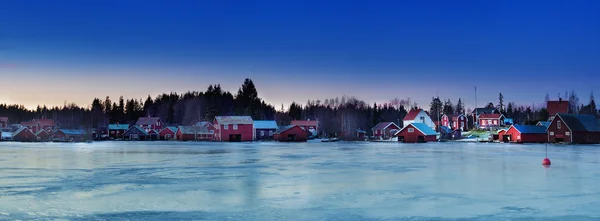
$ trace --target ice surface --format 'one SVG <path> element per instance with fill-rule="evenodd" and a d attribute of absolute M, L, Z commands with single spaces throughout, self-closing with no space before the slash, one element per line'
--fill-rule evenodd
<path fill-rule="evenodd" d="M 549 156 L 554 164 L 549 168 L 542 167 L 541 162 L 544 157 L 545 145 L 529 145 L 457 143 L 402 144 L 396 143 L 326 143 L 316 142 L 287 144 L 279 143 L 190 143 L 168 142 L 100 142 L 88 144 L 48 143 L 23 143 L 1 142 L 0 147 L 0 220 L 49 220 L 273 220 L 598 220 L 600 216 L 600 146 L 549 146 Z"/>

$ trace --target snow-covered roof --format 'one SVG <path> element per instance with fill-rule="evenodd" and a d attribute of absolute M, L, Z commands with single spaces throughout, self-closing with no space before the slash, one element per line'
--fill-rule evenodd
<path fill-rule="evenodd" d="M 220 124 L 253 124 L 253 121 L 251 117 L 249 116 L 218 116 L 214 119 Z"/>
<path fill-rule="evenodd" d="M 108 126 L 108 130 L 125 130 L 129 129 L 129 124 L 109 124 Z"/>
<path fill-rule="evenodd" d="M 276 121 L 270 120 L 256 120 L 258 121 L 254 121 L 254 129 L 278 129 L 278 127 Z"/>
<path fill-rule="evenodd" d="M 76 129 L 60 129 L 59 131 L 63 132 L 64 134 L 74 136 L 79 135 L 83 135 L 86 133 L 82 130 Z"/>
<path fill-rule="evenodd" d="M 11 138 L 13 135 L 13 133 L 11 132 L 2 132 L 1 135 L 2 138 Z"/>

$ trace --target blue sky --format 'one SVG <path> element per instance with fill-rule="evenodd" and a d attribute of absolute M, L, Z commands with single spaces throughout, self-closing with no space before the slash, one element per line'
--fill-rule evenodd
<path fill-rule="evenodd" d="M 120 96 L 139 98 L 171 91 L 204 90 L 209 84 L 220 83 L 227 89 L 236 91 L 246 77 L 253 78 L 259 90 L 259 95 L 277 107 L 282 104 L 349 95 L 371 102 L 381 102 L 396 97 L 411 98 L 425 107 L 436 94 L 455 102 L 460 96 L 470 106 L 474 105 L 474 86 L 478 87 L 478 103 L 496 102 L 499 91 L 504 94 L 506 100 L 526 104 L 542 102 L 546 92 L 555 98 L 566 90 L 576 89 L 582 101 L 587 102 L 589 93 L 598 86 L 600 69 L 600 2 L 593 1 L 285 1 L 59 1 L 7 1 L 0 4 L 0 102 L 20 103 L 32 108 L 39 104 L 62 105 L 65 100 L 87 106 L 94 97 Z"/>

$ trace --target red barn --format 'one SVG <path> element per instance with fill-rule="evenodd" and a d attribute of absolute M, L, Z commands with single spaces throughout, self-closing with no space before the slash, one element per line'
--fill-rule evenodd
<path fill-rule="evenodd" d="M 432 128 L 427 125 L 423 123 L 412 123 L 407 126 L 403 128 L 396 134 L 398 137 L 398 141 L 407 143 L 428 142 L 437 140 L 437 133 Z"/>
<path fill-rule="evenodd" d="M 47 119 L 43 118 L 41 119 L 34 119 L 33 122 L 36 122 L 38 125 L 38 130 L 56 130 L 56 125 L 54 120 L 52 119 Z"/>
<path fill-rule="evenodd" d="M 154 130 L 158 131 L 162 130 L 163 124 L 159 117 L 140 117 L 137 121 L 135 125 L 139 126 L 140 127 L 146 131 L 146 133 L 148 133 L 152 130 Z"/>
<path fill-rule="evenodd" d="M 282 142 L 306 142 L 308 138 L 308 133 L 303 129 L 299 126 L 295 125 L 288 125 L 290 126 L 285 126 L 278 129 L 274 134 L 274 140 Z"/>
<path fill-rule="evenodd" d="M 381 122 L 376 125 L 376 126 L 372 128 L 372 132 L 375 139 L 382 139 L 386 140 L 389 139 L 394 136 L 395 133 L 400 130 L 400 127 L 393 122 Z"/>
<path fill-rule="evenodd" d="M 290 125 L 295 125 L 299 126 L 304 130 L 308 132 L 313 136 L 317 136 L 319 132 L 319 121 L 317 120 L 309 120 L 311 119 L 303 121 L 301 120 L 293 120 Z"/>
<path fill-rule="evenodd" d="M 547 104 L 547 110 L 549 114 L 549 121 L 552 121 L 554 118 L 556 114 L 567 114 L 569 111 L 569 102 L 567 101 L 563 101 L 560 97 L 558 101 L 548 101 Z"/>
<path fill-rule="evenodd" d="M 38 131 L 36 135 L 38 140 L 41 141 L 49 141 L 50 139 L 51 133 L 47 130 L 41 130 L 39 131 Z"/>
<path fill-rule="evenodd" d="M 508 142 L 511 140 L 507 137 L 505 137 L 505 135 L 507 131 L 506 129 L 501 129 L 497 132 L 497 136 L 496 140 L 499 140 L 501 142 Z"/>
<path fill-rule="evenodd" d="M 37 139 L 36 135 L 29 129 L 26 127 L 22 127 L 13 133 L 13 138 L 11 138 L 15 141 L 30 142 L 36 141 Z"/>
<path fill-rule="evenodd" d="M 553 143 L 559 143 L 563 142 L 568 143 L 591 144 L 600 143 L 600 125 L 595 117 L 591 115 L 571 114 L 562 114 L 558 113 L 554 118 L 547 129 L 548 133 L 548 142 Z"/>
<path fill-rule="evenodd" d="M 501 114 L 481 114 L 478 118 L 479 124 L 481 128 L 497 128 L 504 125 L 504 119 L 505 117 Z"/>
<path fill-rule="evenodd" d="M 0 117 L 0 128 L 4 128 L 8 126 L 8 117 Z"/>
<path fill-rule="evenodd" d="M 215 131 L 214 132 L 215 141 L 252 141 L 254 133 L 253 122 L 252 118 L 249 116 L 217 116 L 214 121 L 214 125 Z"/>
<path fill-rule="evenodd" d="M 159 133 L 159 139 L 162 140 L 171 140 L 176 138 L 176 133 L 178 129 L 177 127 L 164 127 Z"/>
<path fill-rule="evenodd" d="M 512 125 L 505 133 L 502 138 L 511 142 L 520 143 L 543 143 L 547 142 L 548 137 L 547 136 L 546 128 L 542 126 L 524 125 Z"/>
<path fill-rule="evenodd" d="M 182 141 L 212 141 L 214 138 L 214 130 L 211 130 L 212 127 L 208 127 L 209 125 L 211 126 L 213 125 L 209 123 L 204 126 L 200 127 L 194 126 L 179 126 L 177 130 L 176 136 L 177 140 Z"/>

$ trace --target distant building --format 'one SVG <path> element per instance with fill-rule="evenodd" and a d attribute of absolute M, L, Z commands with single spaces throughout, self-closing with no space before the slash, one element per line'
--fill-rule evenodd
<path fill-rule="evenodd" d="M 213 128 L 214 129 L 211 124 L 205 124 L 205 125 L 201 127 L 193 126 L 179 126 L 176 133 L 176 139 L 180 141 L 210 141 L 214 140 L 214 130 L 210 130 L 209 128 Z"/>
<path fill-rule="evenodd" d="M 29 128 L 25 127 L 21 127 L 13 133 L 13 135 L 12 140 L 15 141 L 28 142 L 32 142 L 37 140 L 37 137 Z"/>
<path fill-rule="evenodd" d="M 567 101 L 563 101 L 560 97 L 558 101 L 548 101 L 547 104 L 547 109 L 549 116 L 549 117 L 548 121 L 552 121 L 556 115 L 557 114 L 568 114 L 569 112 L 569 102 Z"/>
<path fill-rule="evenodd" d="M 483 114 L 500 114 L 500 111 L 496 108 L 475 108 L 471 113 L 473 119 L 474 125 L 472 125 L 476 128 L 480 127 L 479 123 L 480 123 L 479 119 L 478 118 Z"/>
<path fill-rule="evenodd" d="M 535 125 L 538 126 L 542 126 L 546 128 L 548 128 L 551 123 L 551 121 L 540 121 Z"/>
<path fill-rule="evenodd" d="M 443 114 L 441 120 L 441 125 L 449 128 L 453 130 L 459 129 L 462 131 L 464 131 L 468 130 L 467 119 L 467 117 L 462 114 L 456 115 Z"/>
<path fill-rule="evenodd" d="M 272 140 L 274 135 L 275 131 L 279 128 L 275 120 L 255 120 L 253 125 L 255 132 L 255 139 L 258 140 Z"/>
<path fill-rule="evenodd" d="M 408 112 L 406 116 L 404 117 L 403 122 L 404 127 L 412 123 L 422 123 L 426 125 L 432 129 L 435 130 L 436 126 L 427 112 L 426 112 L 422 109 L 413 109 Z"/>
<path fill-rule="evenodd" d="M 457 140 L 461 139 L 462 135 L 461 136 L 461 131 L 460 129 L 454 130 L 449 127 L 445 126 L 441 126 L 439 127 L 440 139 L 449 140 Z"/>
<path fill-rule="evenodd" d="M 8 117 L 0 117 L 0 128 L 4 128 L 8 127 Z"/>
<path fill-rule="evenodd" d="M 313 120 L 307 119 L 309 120 L 294 120 L 289 124 L 292 125 L 296 125 L 300 127 L 311 134 L 311 136 L 317 136 L 320 130 L 320 125 L 318 120 Z"/>
<path fill-rule="evenodd" d="M 254 137 L 253 121 L 250 116 L 217 116 L 214 120 L 214 124 L 215 132 L 214 130 L 215 141 L 252 141 Z"/>
<path fill-rule="evenodd" d="M 504 115 L 500 114 L 480 114 L 478 118 L 478 124 L 480 128 L 487 128 L 496 129 L 500 127 L 505 125 L 504 119 Z"/>
<path fill-rule="evenodd" d="M 178 127 L 169 126 L 164 128 L 159 132 L 159 139 L 162 140 L 169 140 L 176 139 L 176 134 L 178 130 Z"/>
<path fill-rule="evenodd" d="M 360 141 L 364 141 L 366 139 L 367 133 L 366 131 L 361 129 L 357 129 L 356 132 L 356 139 Z"/>
<path fill-rule="evenodd" d="M 395 133 L 399 131 L 400 127 L 393 122 L 380 122 L 372 128 L 372 132 L 375 139 L 381 139 L 385 140 L 389 139 L 395 135 Z"/>
<path fill-rule="evenodd" d="M 437 139 L 437 133 L 430 126 L 423 123 L 410 123 L 399 131 L 396 135 L 398 137 L 398 141 L 408 143 L 418 143 L 436 141 Z"/>
<path fill-rule="evenodd" d="M 38 141 L 49 141 L 52 134 L 46 130 L 41 130 L 37 132 L 36 135 Z"/>
<path fill-rule="evenodd" d="M 118 123 L 114 124 L 109 124 L 108 127 L 109 138 L 116 139 L 122 139 L 125 132 L 126 131 L 130 128 L 130 125 L 128 124 L 121 124 Z"/>
<path fill-rule="evenodd" d="M 283 142 L 306 142 L 308 138 L 308 133 L 298 125 L 287 125 L 289 126 L 284 126 L 279 128 L 274 134 L 274 138 L 276 141 Z"/>
<path fill-rule="evenodd" d="M 512 125 L 506 132 L 503 137 L 503 142 L 507 140 L 511 142 L 520 143 L 543 143 L 547 142 L 548 138 L 546 128 L 542 126 L 524 125 Z"/>
<path fill-rule="evenodd" d="M 57 130 L 56 124 L 54 120 L 53 119 L 49 119 L 44 118 L 40 119 L 36 119 L 32 120 L 38 124 L 38 127 L 36 131 L 39 130 L 50 130 L 54 131 Z"/>
<path fill-rule="evenodd" d="M 145 129 L 138 125 L 135 125 L 127 130 L 123 135 L 123 139 L 133 141 L 144 141 L 149 139 L 149 135 L 146 131 Z"/>
<path fill-rule="evenodd" d="M 159 131 L 162 130 L 163 124 L 163 123 L 159 117 L 140 117 L 135 124 L 136 125 L 140 127 L 147 133 L 151 131 L 151 130 L 155 130 Z"/>
<path fill-rule="evenodd" d="M 53 140 L 56 141 L 67 141 L 80 142 L 84 141 L 85 137 L 85 131 L 76 129 L 58 129 L 52 136 Z"/>
<path fill-rule="evenodd" d="M 560 113 L 555 116 L 547 129 L 548 133 L 548 142 L 553 143 L 559 143 L 563 142 L 567 143 L 590 144 L 595 144 L 600 143 L 600 125 L 595 117 L 591 115 L 571 114 L 560 114 Z"/>

